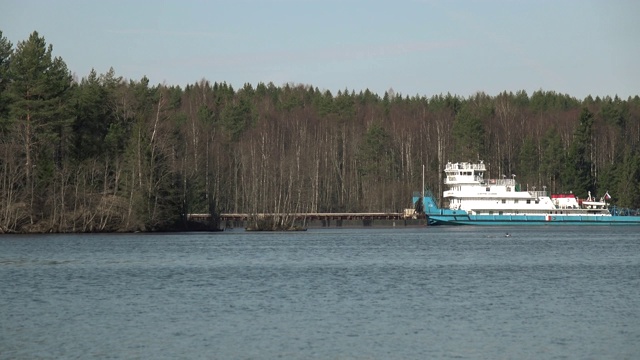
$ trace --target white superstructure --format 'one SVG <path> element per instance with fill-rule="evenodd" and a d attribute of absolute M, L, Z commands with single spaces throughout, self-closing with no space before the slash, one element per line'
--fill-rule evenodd
<path fill-rule="evenodd" d="M 444 199 L 448 200 L 450 210 L 463 210 L 470 215 L 583 215 L 610 215 L 605 201 L 595 201 L 590 197 L 585 201 L 581 201 L 572 194 L 556 195 L 549 197 L 546 191 L 521 191 L 520 186 L 516 182 L 514 174 L 508 179 L 505 175 L 500 179 L 485 179 L 486 165 L 481 161 L 477 163 L 447 163 L 445 170 L 445 184 L 449 187 L 443 194 Z"/>

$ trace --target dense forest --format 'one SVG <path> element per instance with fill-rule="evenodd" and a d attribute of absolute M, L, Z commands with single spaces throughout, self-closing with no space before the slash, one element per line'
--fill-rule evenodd
<path fill-rule="evenodd" d="M 308 85 L 260 83 L 236 89 L 226 83 L 203 80 L 183 87 L 163 84 L 151 85 L 146 77 L 139 80 L 123 79 L 112 69 L 102 75 L 93 71 L 78 80 L 37 31 L 15 45 L 0 35 L 0 232 L 152 231 L 182 228 L 188 213 L 218 213 L 398 211 L 411 206 L 412 191 L 420 190 L 424 166 L 427 186 L 437 194 L 442 192 L 442 171 L 446 162 L 484 160 L 492 177 L 516 175 L 522 187 L 581 195 L 610 193 L 616 206 L 640 208 L 640 98 L 590 97 L 581 100 L 551 91 L 505 92 L 492 96 L 479 92 L 467 98 L 454 95 L 403 96 L 390 90 L 381 96 L 366 90 L 358 92 L 346 89 L 335 94 Z"/>

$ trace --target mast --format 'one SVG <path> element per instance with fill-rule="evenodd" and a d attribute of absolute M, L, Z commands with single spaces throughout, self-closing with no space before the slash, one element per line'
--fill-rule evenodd
<path fill-rule="evenodd" d="M 423 201 L 424 203 L 425 191 L 425 166 L 423 163 L 422 168 L 422 195 Z"/>

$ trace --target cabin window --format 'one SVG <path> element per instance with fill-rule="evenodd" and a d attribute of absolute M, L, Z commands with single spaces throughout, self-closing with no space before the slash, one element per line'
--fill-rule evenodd
<path fill-rule="evenodd" d="M 516 204 L 520 201 L 517 199 L 515 199 L 514 202 Z"/>
<path fill-rule="evenodd" d="M 511 187 L 507 187 L 506 190 L 508 192 L 512 191 L 511 190 Z"/>
<path fill-rule="evenodd" d="M 526 203 L 529 204 L 531 203 L 531 200 L 526 200 Z"/>
<path fill-rule="evenodd" d="M 486 191 L 489 192 L 490 191 L 490 187 L 486 187 Z"/>
<path fill-rule="evenodd" d="M 506 199 L 502 199 L 502 203 L 505 204 L 506 204 Z"/>
<path fill-rule="evenodd" d="M 535 204 L 539 204 L 539 200 L 535 200 Z"/>

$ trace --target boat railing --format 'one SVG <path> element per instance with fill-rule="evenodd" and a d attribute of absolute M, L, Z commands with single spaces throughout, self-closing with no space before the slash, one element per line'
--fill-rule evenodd
<path fill-rule="evenodd" d="M 447 163 L 446 166 L 445 170 L 457 170 L 455 169 L 464 170 L 480 170 L 485 171 L 486 169 L 486 165 L 482 163 Z"/>
<path fill-rule="evenodd" d="M 609 209 L 612 215 L 617 216 L 640 216 L 640 209 L 638 209 L 620 208 L 614 205 Z"/>
<path fill-rule="evenodd" d="M 488 185 L 505 186 L 515 186 L 517 182 L 513 179 L 489 179 L 484 181 L 484 183 Z"/>
<path fill-rule="evenodd" d="M 547 192 L 545 191 L 528 191 L 531 196 L 535 198 L 544 197 L 548 196 Z"/>

